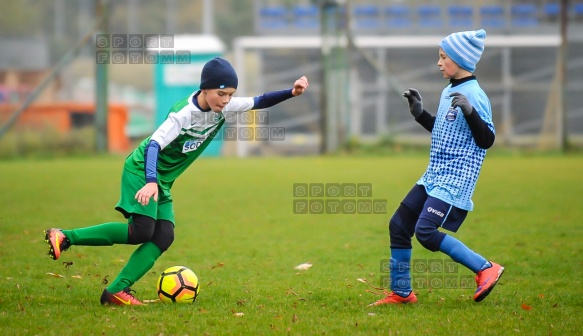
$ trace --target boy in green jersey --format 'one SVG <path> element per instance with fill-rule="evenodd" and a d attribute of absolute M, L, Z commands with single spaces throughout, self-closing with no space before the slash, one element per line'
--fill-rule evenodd
<path fill-rule="evenodd" d="M 63 252 L 73 245 L 96 246 L 110 246 L 114 244 L 126 244 L 139 245 L 117 277 L 103 292 L 100 300 L 101 304 L 132 305 L 142 305 L 140 301 L 131 294 L 130 287 L 152 268 L 156 260 L 169 248 L 173 241 L 175 220 L 171 195 L 170 191 L 175 180 L 196 160 L 209 144 L 225 122 L 225 114 L 267 108 L 293 97 L 301 95 L 309 85 L 306 77 L 298 78 L 291 89 L 270 92 L 254 97 L 233 97 L 238 85 L 237 75 L 231 64 L 223 58 L 216 57 L 205 64 L 202 70 L 200 89 L 174 105 L 165 120 L 154 133 L 143 141 L 126 159 L 122 173 L 121 196 L 115 208 L 128 219 L 127 223 L 110 222 L 88 227 L 66 230 L 52 228 L 45 231 L 45 240 L 49 246 L 49 256 L 56 261 Z"/>

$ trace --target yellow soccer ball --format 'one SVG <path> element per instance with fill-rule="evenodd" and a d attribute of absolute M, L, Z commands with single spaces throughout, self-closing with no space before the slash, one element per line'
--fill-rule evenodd
<path fill-rule="evenodd" d="M 157 294 L 161 301 L 165 303 L 193 303 L 197 297 L 200 287 L 197 275 L 189 268 L 182 266 L 174 266 L 165 270 L 160 276 L 157 282 Z"/>

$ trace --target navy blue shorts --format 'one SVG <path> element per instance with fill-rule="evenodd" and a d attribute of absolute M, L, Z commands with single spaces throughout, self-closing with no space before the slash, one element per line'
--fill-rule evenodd
<path fill-rule="evenodd" d="M 406 206 L 415 212 L 420 214 L 419 217 L 428 220 L 433 223 L 442 228 L 452 232 L 457 232 L 460 227 L 467 216 L 468 212 L 469 211 L 461 209 L 441 200 L 428 195 L 423 185 L 415 185 L 402 202 Z"/>

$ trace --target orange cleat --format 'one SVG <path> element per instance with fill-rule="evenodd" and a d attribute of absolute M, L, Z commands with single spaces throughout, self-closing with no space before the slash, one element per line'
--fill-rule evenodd
<path fill-rule="evenodd" d="M 417 302 L 417 298 L 413 291 L 411 291 L 409 295 L 407 297 L 403 297 L 391 291 L 390 293 L 386 292 L 384 293 L 388 295 L 386 297 L 375 302 L 367 306 L 376 306 L 388 304 L 404 304 L 415 303 Z"/>
<path fill-rule="evenodd" d="M 488 268 L 478 272 L 476 276 L 477 289 L 474 295 L 474 301 L 479 302 L 486 298 L 492 290 L 499 280 L 504 271 L 504 267 L 500 265 L 490 261 L 492 266 Z"/>
<path fill-rule="evenodd" d="M 131 294 L 132 290 L 130 288 L 126 288 L 122 291 L 115 293 L 111 293 L 105 288 L 100 299 L 100 302 L 102 305 L 111 304 L 123 306 L 124 305 L 143 305 L 143 303 L 136 298 Z"/>
<path fill-rule="evenodd" d="M 69 240 L 63 233 L 60 229 L 50 228 L 52 229 L 45 230 L 45 240 L 49 245 L 49 255 L 52 259 L 57 260 L 60 256 L 61 252 L 67 250 L 71 245 Z"/>

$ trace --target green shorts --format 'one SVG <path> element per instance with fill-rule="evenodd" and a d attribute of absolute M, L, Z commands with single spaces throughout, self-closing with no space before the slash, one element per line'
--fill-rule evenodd
<path fill-rule="evenodd" d="M 141 205 L 135 198 L 136 193 L 146 184 L 145 176 L 137 175 L 124 169 L 122 174 L 121 187 L 121 193 L 120 198 L 115 208 L 123 214 L 125 218 L 129 218 L 133 214 L 138 214 L 148 216 L 157 220 L 161 219 L 171 221 L 175 226 L 175 219 L 172 200 L 170 190 L 159 186 L 158 199 L 156 203 L 152 197 L 147 205 Z"/>

